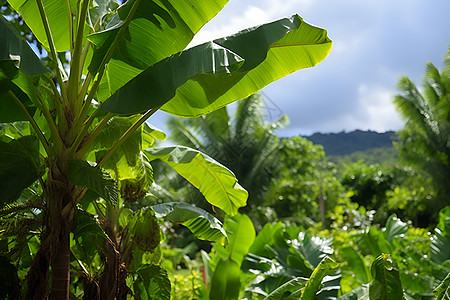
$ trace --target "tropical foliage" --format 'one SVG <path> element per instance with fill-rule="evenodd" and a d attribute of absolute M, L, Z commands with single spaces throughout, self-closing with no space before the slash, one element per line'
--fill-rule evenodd
<path fill-rule="evenodd" d="M 316 65 L 328 55 L 331 45 L 325 30 L 308 25 L 297 15 L 248 29 L 231 36 L 185 49 L 195 35 L 228 1 L 111 1 L 11 0 L 3 7 L 0 22 L 0 270 L 0 298 L 13 299 L 348 299 L 448 299 L 450 288 L 450 208 L 448 201 L 448 147 L 449 59 L 447 55 L 443 72 L 428 64 L 423 96 L 408 79 L 402 79 L 400 87 L 404 94 L 395 100 L 407 122 L 397 144 L 402 160 L 388 165 L 330 162 L 322 148 L 301 137 L 279 138 L 275 131 L 287 123 L 286 116 L 274 121 L 265 119 L 263 98 L 255 92 L 271 82 L 300 69 Z M 171 119 L 172 139 L 181 145 L 161 146 L 167 135 L 146 122 L 159 108 L 173 115 L 196 119 Z M 226 105 L 241 99 L 233 115 Z M 41 52 L 39 58 L 32 49 L 30 43 Z"/>
<path fill-rule="evenodd" d="M 426 64 L 423 91 L 420 91 L 412 81 L 406 77 L 401 78 L 398 86 L 403 93 L 395 98 L 394 102 L 400 114 L 406 121 L 405 128 L 399 132 L 399 140 L 396 146 L 404 162 L 409 164 L 429 176 L 436 191 L 436 196 L 432 201 L 428 214 L 433 215 L 441 208 L 450 204 L 448 179 L 450 175 L 450 49 L 445 56 L 443 71 L 441 72 L 431 63 Z"/>
<path fill-rule="evenodd" d="M 3 297 L 41 299 L 47 298 L 124 299 L 130 296 L 141 299 L 170 299 L 171 286 L 166 271 L 160 266 L 162 233 L 160 227 L 161 220 L 183 223 L 199 238 L 227 244 L 226 235 L 217 219 L 203 210 L 188 205 L 170 204 L 151 207 L 156 203 L 147 193 L 155 175 L 149 162 L 157 159 L 166 163 L 184 177 L 202 193 L 210 204 L 230 215 L 246 204 L 247 192 L 238 184 L 234 173 L 205 154 L 186 147 L 154 148 L 154 141 L 165 139 L 165 134 L 145 123 L 159 108 L 174 115 L 193 117 L 209 113 L 237 100 L 247 97 L 271 82 L 302 68 L 311 67 L 323 60 L 330 51 L 331 43 L 324 30 L 308 25 L 297 15 L 245 30 L 234 35 L 185 49 L 195 35 L 228 1 L 127 1 L 121 5 L 112 0 L 92 1 L 31 0 L 27 1 L 10 0 L 5 11 L 10 17 L 0 17 L 0 133 L 1 261 L 7 280 L 1 282 Z M 21 33 L 49 54 L 42 59 L 35 54 Z M 18 27 L 14 17 L 20 18 Z"/>

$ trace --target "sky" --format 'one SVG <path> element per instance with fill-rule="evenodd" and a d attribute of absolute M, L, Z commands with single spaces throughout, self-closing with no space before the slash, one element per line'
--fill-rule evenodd
<path fill-rule="evenodd" d="M 400 77 L 406 75 L 415 82 L 417 86 L 421 87 L 425 66 L 430 61 L 442 71 L 443 58 L 450 44 L 450 0 L 444 0 L 293 0 L 230 0 L 223 10 L 211 21 L 205 25 L 192 41 L 190 46 L 235 33 L 239 30 L 296 14 L 300 15 L 307 23 L 327 29 L 329 38 L 333 41 L 333 47 L 328 57 L 315 67 L 298 71 L 271 84 L 262 90 L 266 105 L 268 118 L 273 120 L 285 114 L 290 118 L 290 124 L 277 133 L 281 136 L 307 135 L 317 132 L 348 132 L 357 129 L 382 132 L 401 129 L 404 123 L 399 117 L 392 102 L 395 95 L 400 94 L 396 87 Z M 167 132 L 165 125 L 167 114 L 159 111 L 150 122 Z"/>

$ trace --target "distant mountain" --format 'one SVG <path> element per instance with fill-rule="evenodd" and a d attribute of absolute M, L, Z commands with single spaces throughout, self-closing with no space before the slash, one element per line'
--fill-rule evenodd
<path fill-rule="evenodd" d="M 363 151 L 374 148 L 392 148 L 392 142 L 395 138 L 395 131 L 388 131 L 383 133 L 379 133 L 374 131 L 368 131 L 356 130 L 351 132 L 329 133 L 315 133 L 310 136 L 306 136 L 306 138 L 315 144 L 319 144 L 323 146 L 327 156 L 342 156 L 351 154 L 358 151 Z"/>

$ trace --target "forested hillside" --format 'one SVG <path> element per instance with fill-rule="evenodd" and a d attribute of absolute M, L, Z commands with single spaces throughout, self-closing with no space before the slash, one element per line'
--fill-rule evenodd
<path fill-rule="evenodd" d="M 326 154 L 331 156 L 336 155 L 344 155 L 351 154 L 357 151 L 363 151 L 368 149 L 385 147 L 392 148 L 392 143 L 395 138 L 395 131 L 388 131 L 383 133 L 379 133 L 374 131 L 368 131 L 356 130 L 351 132 L 327 133 L 315 133 L 305 137 L 315 144 L 319 144 L 323 146 Z"/>

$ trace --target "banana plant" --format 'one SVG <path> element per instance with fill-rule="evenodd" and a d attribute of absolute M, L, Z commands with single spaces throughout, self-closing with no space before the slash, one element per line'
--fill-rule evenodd
<path fill-rule="evenodd" d="M 19 13 L 36 38 L 37 43 L 49 54 L 45 61 L 36 55 L 26 41 L 5 17 L 0 17 L 0 191 L 3 223 L 9 226 L 2 230 L 2 251 L 13 268 L 26 296 L 35 299 L 69 299 L 69 294 L 123 298 L 131 294 L 152 297 L 154 292 L 167 298 L 167 280 L 163 270 L 156 266 L 157 257 L 145 255 L 145 263 L 138 267 L 133 258 L 138 251 L 157 255 L 160 232 L 157 226 L 156 214 L 149 206 L 131 210 L 128 203 L 143 197 L 152 180 L 151 160 L 160 158 L 193 181 L 211 204 L 231 215 L 245 203 L 247 195 L 238 185 L 232 173 L 213 166 L 213 161 L 195 151 L 179 149 L 151 149 L 154 139 L 162 139 L 164 134 L 145 123 L 159 109 L 176 116 L 193 117 L 206 114 L 248 96 L 272 82 L 297 70 L 314 66 L 328 55 L 332 44 L 325 30 L 309 25 L 296 15 L 252 28 L 187 49 L 186 47 L 200 28 L 216 15 L 228 1 L 129 0 L 122 4 L 112 0 L 8 0 L 11 9 Z M 213 177 L 217 169 L 224 176 L 217 178 L 224 186 L 217 192 L 215 182 L 194 176 L 205 171 Z M 12 219 L 20 213 L 23 227 L 18 228 Z M 127 240 L 137 241 L 139 249 L 121 242 Z M 141 236 L 142 228 L 152 227 L 150 235 Z M 60 57 L 69 57 L 68 65 L 61 62 Z M 89 262 L 98 267 L 91 270 L 87 267 Z M 158 287 L 150 292 L 149 286 Z"/>

